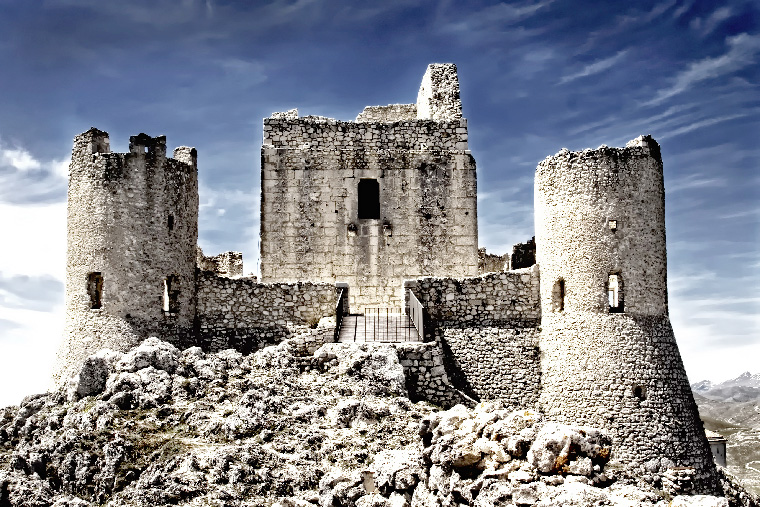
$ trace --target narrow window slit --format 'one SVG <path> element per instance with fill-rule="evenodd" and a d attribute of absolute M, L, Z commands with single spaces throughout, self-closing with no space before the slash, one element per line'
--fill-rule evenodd
<path fill-rule="evenodd" d="M 169 275 L 164 281 L 163 306 L 164 312 L 168 314 L 175 314 L 179 312 L 179 284 L 177 275 Z"/>
<path fill-rule="evenodd" d="M 608 278 L 607 290 L 609 310 L 610 313 L 623 313 L 623 290 L 622 277 L 618 274 L 610 274 Z"/>
<path fill-rule="evenodd" d="M 101 272 L 92 272 L 88 274 L 87 281 L 87 290 L 90 300 L 90 309 L 100 309 L 102 306 L 103 277 Z"/>
<path fill-rule="evenodd" d="M 555 312 L 563 312 L 565 307 L 565 281 L 562 279 L 560 279 L 555 282 L 552 293 L 552 310 Z"/>

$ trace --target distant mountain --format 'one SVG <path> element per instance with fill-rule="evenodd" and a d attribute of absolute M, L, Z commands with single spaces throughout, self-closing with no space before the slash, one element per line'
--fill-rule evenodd
<path fill-rule="evenodd" d="M 719 433 L 727 439 L 727 469 L 739 478 L 745 487 L 756 494 L 760 494 L 760 375 L 747 372 L 734 379 L 716 385 L 706 380 L 691 385 L 701 418 L 706 429 Z"/>
<path fill-rule="evenodd" d="M 712 400 L 738 402 L 743 402 L 760 401 L 760 374 L 753 374 L 747 371 L 736 378 L 717 384 L 715 384 L 708 380 L 704 380 L 690 385 L 694 392 L 708 399 Z"/>

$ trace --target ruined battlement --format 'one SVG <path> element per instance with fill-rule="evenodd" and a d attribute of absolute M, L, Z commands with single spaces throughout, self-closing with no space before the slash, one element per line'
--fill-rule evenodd
<path fill-rule="evenodd" d="M 416 104 L 395 104 L 384 106 L 368 106 L 359 114 L 354 122 L 337 120 L 319 116 L 299 117 L 297 109 L 275 113 L 264 120 L 263 147 L 334 151 L 349 150 L 467 151 L 468 147 L 467 119 L 463 118 L 456 64 L 430 64 L 423 77 Z"/>

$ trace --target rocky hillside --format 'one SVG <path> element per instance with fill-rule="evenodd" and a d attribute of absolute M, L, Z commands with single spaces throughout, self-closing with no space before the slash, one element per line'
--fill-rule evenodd
<path fill-rule="evenodd" d="M 391 345 L 326 344 L 310 357 L 300 357 L 288 341 L 246 356 L 231 350 L 209 355 L 196 348 L 181 351 L 153 337 L 125 355 L 105 350 L 89 358 L 66 390 L 26 398 L 19 407 L 0 409 L 0 507 L 164 506 L 399 507 L 534 505 L 757 506 L 757 502 L 727 475 L 722 479 L 726 497 L 689 496 L 689 470 L 672 469 L 667 460 L 655 460 L 632 476 L 611 463 L 610 438 L 598 429 L 550 424 L 537 411 L 510 411 L 496 403 L 483 403 L 471 409 L 460 405 L 444 412 L 425 402 L 412 403 L 407 396 L 404 371 Z"/>
<path fill-rule="evenodd" d="M 727 439 L 727 469 L 741 480 L 743 485 L 756 494 L 760 494 L 760 400 L 739 402 L 709 399 L 695 392 L 694 396 L 706 429 L 719 433 Z"/>

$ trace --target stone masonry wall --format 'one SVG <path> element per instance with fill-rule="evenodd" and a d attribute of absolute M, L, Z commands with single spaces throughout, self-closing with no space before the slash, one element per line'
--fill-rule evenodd
<path fill-rule="evenodd" d="M 541 377 L 539 346 L 539 331 L 534 322 L 513 321 L 511 326 L 445 326 L 440 329 L 441 336 L 440 340 L 446 353 L 448 370 L 453 384 L 468 396 L 480 400 L 499 399 L 515 409 L 536 407 L 540 393 Z"/>
<path fill-rule="evenodd" d="M 337 149 L 333 151 L 306 149 L 277 149 L 264 147 L 262 151 L 261 276 L 264 282 L 307 280 L 330 282 L 346 282 L 351 286 L 350 303 L 352 311 L 361 311 L 364 306 L 399 306 L 403 303 L 402 280 L 427 275 L 471 276 L 477 274 L 477 216 L 475 163 L 470 153 L 454 151 L 426 151 Z M 358 218 L 359 182 L 363 179 L 375 179 L 379 190 L 379 219 Z"/>
<path fill-rule="evenodd" d="M 349 303 L 353 312 L 362 312 L 365 307 L 400 307 L 403 303 L 403 280 L 423 276 L 472 276 L 477 274 L 477 208 L 475 162 L 468 149 L 467 121 L 462 117 L 456 66 L 448 64 L 432 64 L 424 76 L 417 105 L 369 106 L 352 123 L 321 117 L 298 117 L 296 109 L 265 119 L 261 169 L 261 277 L 264 282 L 307 280 L 350 284 Z M 419 115 L 421 102 L 426 110 Z"/>
<path fill-rule="evenodd" d="M 434 342 L 426 343 L 400 343 L 394 344 L 398 354 L 399 360 L 404 369 L 410 398 L 414 401 L 423 400 L 448 408 L 460 403 L 469 403 L 467 399 L 462 397 L 460 393 L 454 388 L 449 379 L 444 364 L 444 355 L 438 344 Z"/>
<path fill-rule="evenodd" d="M 422 305 L 425 313 L 425 339 L 432 339 L 442 347 L 449 378 L 454 387 L 470 397 L 477 399 L 501 399 L 511 406 L 528 408 L 536 406 L 541 382 L 538 342 L 540 312 L 539 299 L 540 284 L 538 266 L 520 270 L 487 274 L 470 278 L 424 278 L 406 282 L 405 286 L 411 289 Z"/>
<path fill-rule="evenodd" d="M 197 250 L 196 264 L 199 269 L 203 271 L 212 271 L 221 276 L 234 277 L 243 276 L 243 257 L 241 252 L 237 252 L 231 251 L 222 253 L 215 256 L 205 256 L 199 246 Z"/>
<path fill-rule="evenodd" d="M 456 64 L 430 64 L 422 80 L 417 99 L 417 118 L 422 119 L 431 119 L 438 120 L 462 118 L 462 106 Z"/>
<path fill-rule="evenodd" d="M 463 118 L 454 120 L 409 120 L 390 123 L 356 123 L 325 118 L 303 117 L 294 119 L 273 116 L 264 120 L 264 134 L 263 143 L 265 147 L 335 151 L 343 149 L 352 150 L 468 150 L 467 120 Z"/>
<path fill-rule="evenodd" d="M 716 471 L 668 317 L 663 168 L 659 146 L 649 135 L 629 142 L 625 148 L 602 148 L 577 152 L 562 151 L 538 164 L 536 172 L 536 238 L 537 260 L 541 270 L 542 329 L 540 339 L 542 375 L 541 409 L 553 420 L 591 425 L 608 431 L 613 438 L 613 459 L 629 470 L 666 456 L 678 466 L 696 469 L 696 491 L 702 493 L 714 493 L 718 485 Z M 608 279 L 618 277 L 619 306 L 609 304 Z"/>
<path fill-rule="evenodd" d="M 440 325 L 458 324 L 485 325 L 516 320 L 538 321 L 541 317 L 539 298 L 540 283 L 538 265 L 530 268 L 496 273 L 488 273 L 480 276 L 467 278 L 422 278 L 406 283 L 407 287 L 411 288 L 425 310 L 427 319 Z"/>
<path fill-rule="evenodd" d="M 321 318 L 334 316 L 337 299 L 335 286 L 331 284 L 304 282 L 263 284 L 247 278 L 234 278 L 220 277 L 210 272 L 200 272 L 198 276 L 197 311 L 198 339 L 205 350 L 221 350 L 225 348 L 233 348 L 246 352 L 257 349 L 263 345 L 277 342 L 290 336 L 297 325 L 315 327 Z"/>
<path fill-rule="evenodd" d="M 198 191 L 196 154 L 194 148 L 176 148 L 173 159 L 166 156 L 166 139 L 162 136 L 153 138 L 143 134 L 131 137 L 129 153 L 111 153 L 108 133 L 93 128 L 75 138 L 69 173 L 67 219 L 66 331 L 54 371 L 54 383 L 62 383 L 84 358 L 104 347 L 125 351 L 150 335 L 156 335 L 180 345 L 187 343 L 191 336 L 195 311 L 195 249 L 197 242 Z M 168 312 L 163 308 L 167 279 L 171 279 L 172 307 Z"/>
<path fill-rule="evenodd" d="M 366 106 L 364 110 L 356 118 L 356 123 L 389 123 L 413 120 L 417 119 L 417 108 L 416 104 L 394 104 L 385 106 Z"/>
<path fill-rule="evenodd" d="M 543 322 L 540 346 L 545 359 L 542 374 L 543 391 L 540 398 L 541 409 L 550 418 L 559 422 L 587 425 L 604 429 L 613 437 L 613 460 L 632 470 L 650 461 L 667 457 L 679 467 L 695 467 L 697 491 L 707 493 L 717 486 L 712 454 L 704 432 L 668 317 L 619 314 L 607 315 L 585 312 L 561 314 Z"/>
<path fill-rule="evenodd" d="M 509 263 L 509 254 L 499 255 L 491 254 L 486 252 L 486 248 L 478 248 L 478 274 L 482 274 L 494 272 L 506 271 Z"/>

